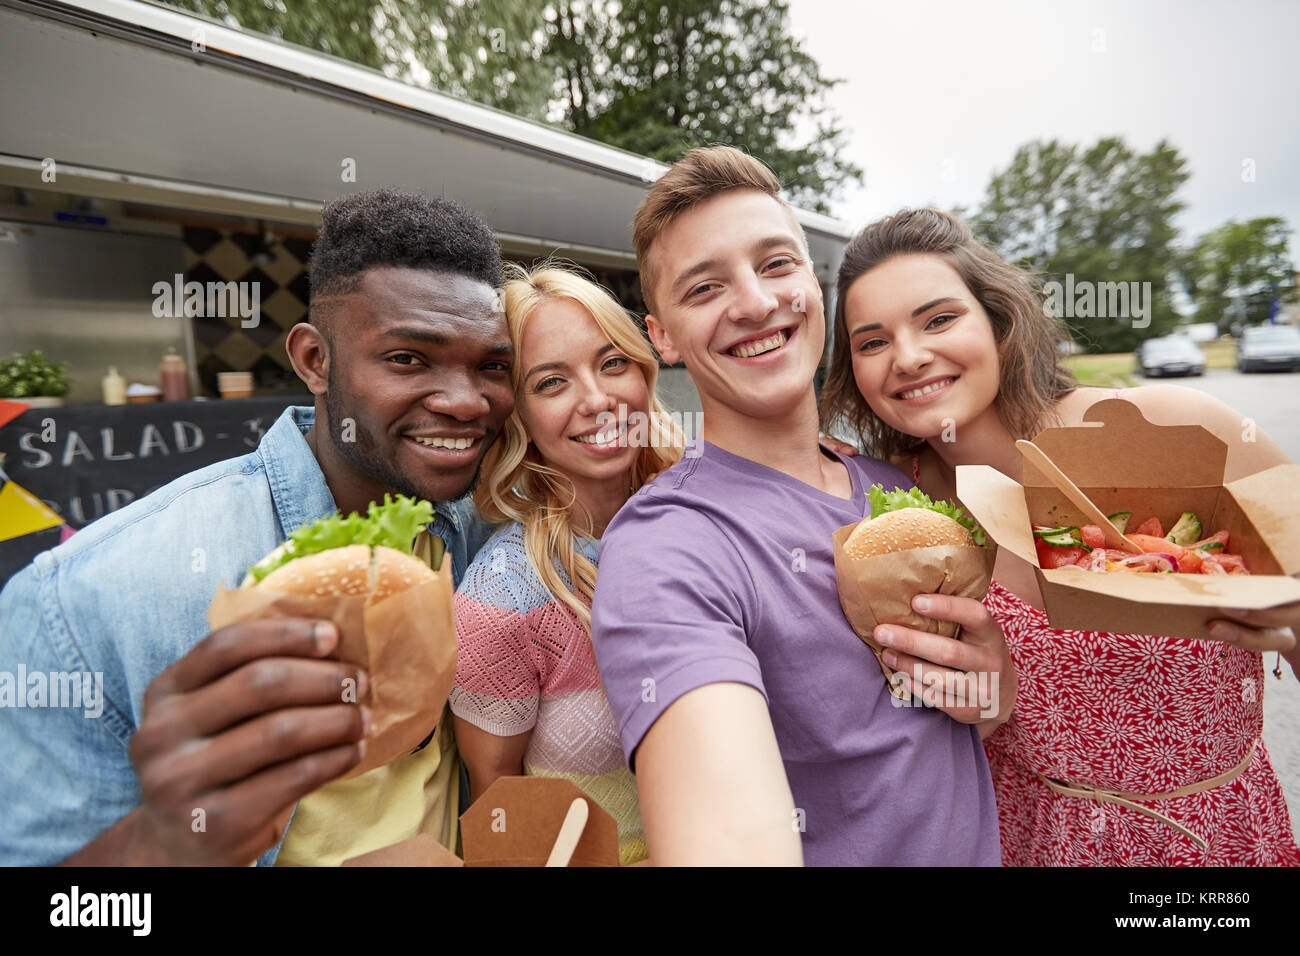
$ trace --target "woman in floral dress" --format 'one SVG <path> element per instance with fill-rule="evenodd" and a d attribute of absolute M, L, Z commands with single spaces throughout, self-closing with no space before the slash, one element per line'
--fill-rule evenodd
<path fill-rule="evenodd" d="M 1217 640 L 1059 630 L 1048 625 L 1032 566 L 1002 550 L 985 604 L 1001 625 L 1017 672 L 1018 696 L 1012 716 L 985 740 L 996 789 L 1004 863 L 1011 865 L 1298 865 L 1300 857 L 1283 794 L 1261 736 L 1266 673 L 1259 645 L 1279 635 L 1292 648 L 1283 655 L 1294 671 L 1300 664 L 1292 633 L 1274 629 L 1300 623 L 1300 606 L 1214 624 Z M 935 210 L 904 211 L 867 227 L 847 248 L 838 278 L 834 349 L 823 397 L 824 424 L 854 430 L 873 454 L 894 459 L 930 496 L 956 499 L 955 469 L 958 464 L 988 464 L 1019 481 L 1021 464 L 1014 442 L 1053 425 L 1079 425 L 1092 403 L 1117 396 L 1129 400 L 1154 424 L 1200 424 L 1227 443 L 1227 481 L 1288 461 L 1272 439 L 1243 425 L 1245 417 L 1199 391 L 1164 385 L 1123 390 L 1080 388 L 1058 361 L 1062 325 L 1045 314 L 1034 280 L 978 243 L 962 223 Z"/>

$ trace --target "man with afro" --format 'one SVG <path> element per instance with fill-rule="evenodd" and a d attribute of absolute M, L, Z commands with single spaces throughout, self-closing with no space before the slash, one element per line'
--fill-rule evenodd
<path fill-rule="evenodd" d="M 73 676 L 100 690 L 94 707 L 0 708 L 0 859 L 9 864 L 332 864 L 424 831 L 454 848 L 458 807 L 456 753 L 445 716 L 419 750 L 347 781 L 337 780 L 360 761 L 368 714 L 339 691 L 350 681 L 364 700 L 367 674 L 328 657 L 339 637 L 329 622 L 295 619 L 249 621 L 208 633 L 206 609 L 219 584 L 231 585 L 302 523 L 335 512 L 361 511 L 390 492 L 422 497 L 436 505 L 430 532 L 444 538 L 456 581 L 489 533 L 466 497 L 487 450 L 512 410 L 511 346 L 499 302 L 500 253 L 492 232 L 477 216 L 449 201 L 381 189 L 327 204 L 311 264 L 310 321 L 293 327 L 285 343 L 294 368 L 314 396 L 312 406 L 287 408 L 253 453 L 192 472 L 92 524 L 15 575 L 0 596 L 0 672 Z M 277 822 L 294 812 L 283 839 Z"/>

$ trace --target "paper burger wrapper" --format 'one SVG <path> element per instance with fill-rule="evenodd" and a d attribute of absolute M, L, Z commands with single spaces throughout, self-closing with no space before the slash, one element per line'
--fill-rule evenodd
<path fill-rule="evenodd" d="M 363 668 L 369 677 L 367 694 L 357 702 L 370 708 L 371 722 L 364 759 L 342 779 L 353 778 L 418 748 L 438 725 L 456 672 L 457 645 L 450 561 L 442 557 L 436 578 L 367 606 L 365 597 L 320 597 L 291 595 L 259 588 L 219 589 L 207 612 L 212 630 L 237 622 L 261 618 L 303 617 L 330 620 L 337 626 L 341 639 L 331 657 Z M 347 688 L 340 687 L 340 700 L 356 699 L 347 697 Z"/>
<path fill-rule="evenodd" d="M 833 551 L 839 597 L 844 614 L 855 632 L 872 651 L 889 685 L 891 694 L 902 701 L 911 697 L 882 659 L 882 648 L 872 636 L 877 624 L 893 624 L 956 638 L 959 627 L 955 623 L 925 618 L 912 610 L 911 601 L 918 594 L 948 594 L 982 600 L 990 585 L 996 553 L 995 546 L 938 546 L 918 548 L 864 558 L 854 558 L 845 553 L 844 544 L 860 523 L 856 522 L 838 529 L 833 536 Z"/>

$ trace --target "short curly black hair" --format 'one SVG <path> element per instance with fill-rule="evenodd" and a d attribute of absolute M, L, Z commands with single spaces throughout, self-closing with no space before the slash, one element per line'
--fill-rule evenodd
<path fill-rule="evenodd" d="M 479 216 L 450 200 L 383 188 L 342 197 L 327 204 L 322 211 L 323 223 L 312 250 L 309 280 L 311 300 L 356 292 L 363 272 L 380 266 L 402 267 L 459 273 L 484 282 L 497 289 L 501 283 L 501 253 L 491 229 Z"/>

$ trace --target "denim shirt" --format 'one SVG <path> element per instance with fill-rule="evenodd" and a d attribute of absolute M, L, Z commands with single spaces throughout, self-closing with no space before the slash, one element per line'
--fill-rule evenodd
<path fill-rule="evenodd" d="M 0 592 L 0 865 L 51 865 L 69 856 L 140 804 L 142 796 L 127 746 L 140 721 L 144 691 L 157 675 L 192 649 L 209 631 L 205 612 L 219 584 L 236 588 L 247 570 L 303 523 L 332 513 L 337 507 L 304 434 L 315 421 L 312 407 L 289 407 L 250 454 L 193 471 L 87 526 L 60 546 L 39 555 Z M 457 584 L 475 553 L 495 529 L 481 520 L 469 499 L 437 503 L 430 531 L 445 539 Z M 279 846 L 262 855 L 261 865 L 273 864 Z"/>

